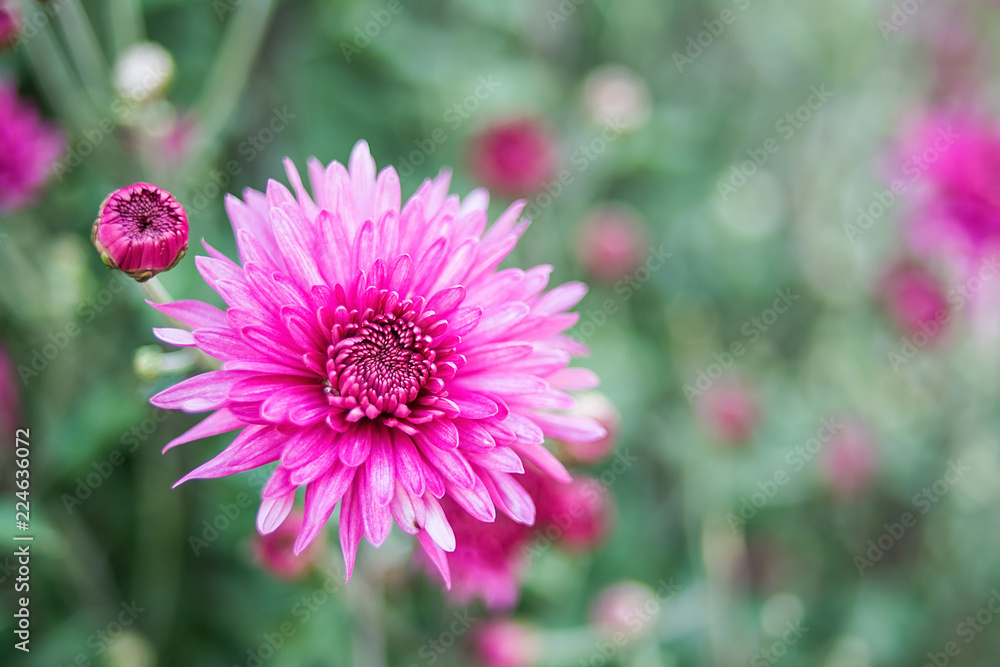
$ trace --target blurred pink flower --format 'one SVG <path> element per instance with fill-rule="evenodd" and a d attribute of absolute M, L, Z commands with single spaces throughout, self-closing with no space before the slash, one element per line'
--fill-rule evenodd
<path fill-rule="evenodd" d="M 916 249 L 931 256 L 959 261 L 959 267 L 967 269 L 1000 248 L 1000 190 L 996 186 L 1000 176 L 1000 133 L 994 124 L 974 119 L 971 115 L 939 115 L 919 124 L 909 137 L 903 149 L 908 158 L 903 167 L 904 175 L 923 182 L 924 186 L 919 208 L 913 216 L 910 226 L 911 239 Z"/>
<path fill-rule="evenodd" d="M 511 609 L 518 600 L 523 567 L 543 550 L 554 544 L 566 549 L 581 550 L 593 548 L 607 535 L 614 510 L 608 492 L 597 480 L 585 478 L 567 484 L 529 468 L 519 481 L 539 510 L 533 528 L 499 515 L 492 525 L 479 521 L 450 501 L 442 500 L 446 516 L 454 529 L 457 545 L 449 559 L 452 584 L 450 597 L 456 604 L 465 604 L 478 597 L 491 609 Z"/>
<path fill-rule="evenodd" d="M 741 444 L 751 439 L 760 420 L 761 412 L 758 400 L 752 388 L 742 381 L 730 378 L 718 380 L 695 400 L 695 410 L 699 420 L 704 428 L 716 439 L 727 444 Z"/>
<path fill-rule="evenodd" d="M 654 593 L 649 587 L 642 583 L 634 581 L 622 581 L 606 587 L 600 590 L 591 603 L 589 613 L 591 621 L 604 635 L 609 636 L 620 633 L 630 636 L 638 634 L 649 628 L 651 617 L 648 609 L 653 608 L 658 612 L 659 606 Z"/>
<path fill-rule="evenodd" d="M 266 535 L 256 535 L 253 541 L 253 549 L 256 559 L 265 570 L 280 579 L 295 579 L 301 577 L 313 567 L 322 555 L 324 542 L 320 541 L 314 542 L 300 554 L 294 554 L 294 543 L 304 520 L 304 513 L 298 509 L 293 509 L 286 520 L 278 529 Z"/>
<path fill-rule="evenodd" d="M 512 609 L 519 598 L 521 571 L 525 562 L 522 551 L 534 531 L 529 527 L 499 514 L 493 523 L 487 524 L 473 517 L 448 499 L 443 499 L 441 503 L 448 521 L 455 532 L 456 547 L 449 557 L 449 565 L 451 576 L 451 587 L 449 597 L 454 604 L 466 604 L 479 597 L 489 609 Z"/>
<path fill-rule="evenodd" d="M 21 26 L 21 15 L 16 5 L 16 3 L 10 0 L 0 0 L 0 48 L 11 46 L 16 42 Z"/>
<path fill-rule="evenodd" d="M 871 485 L 878 473 L 878 458 L 873 435 L 867 427 L 858 422 L 849 422 L 837 432 L 826 446 L 823 470 L 827 483 L 837 496 L 844 499 L 849 499 L 859 496 Z"/>
<path fill-rule="evenodd" d="M 188 219 L 184 209 L 169 192 L 149 183 L 137 183 L 113 192 L 103 203 L 92 229 L 92 240 L 106 266 L 122 271 L 141 283 L 159 273 L 173 268 L 185 254 L 188 246 Z"/>
<path fill-rule="evenodd" d="M 227 313 L 202 302 L 184 301 L 154 306 L 194 330 L 160 329 L 155 333 L 168 343 L 196 347 L 224 362 L 223 368 L 188 379 L 150 399 L 160 408 L 214 413 L 166 448 L 228 431 L 243 430 L 223 452 L 181 479 L 215 478 L 279 462 L 263 491 L 258 528 L 265 535 L 280 526 L 290 512 L 298 487 L 305 486 L 305 520 L 294 547 L 299 553 L 314 539 L 339 503 L 341 544 L 349 578 L 361 537 L 381 546 L 394 523 L 417 539 L 448 583 L 450 576 L 447 555 L 460 543 L 439 499 L 446 498 L 492 530 L 500 512 L 527 526 L 535 520 L 534 502 L 517 480 L 527 460 L 552 477 L 568 483 L 571 476 L 544 444 L 546 436 L 569 441 L 600 439 L 606 432 L 596 421 L 562 413 L 574 403 L 565 391 L 594 386 L 595 374 L 565 366 L 586 348 L 562 333 L 579 319 L 567 311 L 584 296 L 585 285 L 571 282 L 544 293 L 551 267 L 496 270 L 528 225 L 519 218 L 524 203 L 516 203 L 487 231 L 487 195 L 478 190 L 463 201 L 448 192 L 451 176 L 446 172 L 423 184 L 402 209 L 398 174 L 390 167 L 378 174 L 366 142 L 356 144 L 348 165 L 308 163 L 313 195 L 308 194 L 290 160 L 285 166 L 296 195 L 272 180 L 266 194 L 246 189 L 243 202 L 230 196 L 225 203 L 237 238 L 241 267 L 206 244 L 210 257 L 195 258 L 203 277 L 229 305 Z"/>
<path fill-rule="evenodd" d="M 571 414 L 596 420 L 605 429 L 607 436 L 590 442 L 567 442 L 557 441 L 559 452 L 570 461 L 586 465 L 598 463 L 610 455 L 616 445 L 621 418 L 616 407 L 605 395 L 597 391 L 589 391 L 576 396 L 577 406 L 569 410 Z"/>
<path fill-rule="evenodd" d="M 894 264 L 881 280 L 879 284 L 879 298 L 900 331 L 907 336 L 922 330 L 933 330 L 937 334 L 950 316 L 949 307 L 944 286 L 939 279 L 918 263 L 907 261 L 901 261 Z"/>
<path fill-rule="evenodd" d="M 473 646 L 475 654 L 485 667 L 530 667 L 536 663 L 541 651 L 541 645 L 537 632 L 525 624 L 506 619 L 486 620 L 477 628 L 473 638 Z"/>
<path fill-rule="evenodd" d="M 596 478 L 578 477 L 568 484 L 555 483 L 541 479 L 537 489 L 536 504 L 538 511 L 537 521 L 541 525 L 547 524 L 558 528 L 558 542 L 561 547 L 573 550 L 589 550 L 600 544 L 609 533 L 615 510 L 609 492 Z"/>
<path fill-rule="evenodd" d="M 8 80 L 0 80 L 0 213 L 7 213 L 34 202 L 40 189 L 49 176 L 56 161 L 64 150 L 64 140 L 61 131 L 54 125 L 43 120 L 37 109 L 26 101 L 19 98 L 15 82 Z"/>
<path fill-rule="evenodd" d="M 470 159 L 471 167 L 477 178 L 489 189 L 506 195 L 519 196 L 532 194 L 543 187 L 554 171 L 556 147 L 549 130 L 537 119 L 525 118 L 503 122 L 487 127 L 470 141 Z"/>
<path fill-rule="evenodd" d="M 12 434 L 17 427 L 20 417 L 20 397 L 15 364 L 4 347 L 0 344 L 0 433 Z"/>
<path fill-rule="evenodd" d="M 631 208 L 617 204 L 608 204 L 594 210 L 588 214 L 582 223 L 577 242 L 577 255 L 581 264 L 590 275 L 605 283 L 614 283 L 634 271 L 642 264 L 647 252 L 648 240 L 645 228 L 639 216 Z"/>

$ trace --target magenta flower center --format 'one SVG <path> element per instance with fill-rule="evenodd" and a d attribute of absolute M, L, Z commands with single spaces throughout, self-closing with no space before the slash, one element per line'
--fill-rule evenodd
<path fill-rule="evenodd" d="M 147 236 L 159 236 L 175 231 L 182 221 L 169 202 L 163 200 L 159 193 L 144 188 L 132 192 L 130 197 L 113 199 L 108 206 L 118 215 L 123 234 L 134 240 Z"/>
<path fill-rule="evenodd" d="M 355 321 L 333 327 L 333 343 L 328 349 L 328 398 L 331 404 L 353 410 L 353 421 L 363 416 L 373 419 L 384 413 L 398 417 L 405 417 L 410 414 L 409 404 L 415 401 L 436 370 L 436 352 L 432 347 L 432 338 L 417 325 L 418 313 L 411 302 L 403 302 L 383 313 L 353 313 Z"/>

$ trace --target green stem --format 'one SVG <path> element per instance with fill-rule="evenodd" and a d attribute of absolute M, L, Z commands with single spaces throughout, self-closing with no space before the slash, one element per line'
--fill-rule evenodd
<path fill-rule="evenodd" d="M 63 35 L 87 94 L 98 109 L 103 109 L 108 105 L 110 97 L 109 68 L 89 19 L 77 0 L 62 0 L 64 6 L 58 15 Z"/>
<path fill-rule="evenodd" d="M 112 39 L 116 57 L 120 57 L 125 50 L 132 45 L 145 39 L 145 29 L 141 6 L 137 0 L 108 0 L 107 6 L 110 17 Z"/>
<path fill-rule="evenodd" d="M 97 112 L 87 95 L 83 91 L 75 74 L 67 61 L 65 54 L 52 33 L 51 25 L 47 21 L 37 28 L 37 33 L 18 42 L 20 48 L 24 48 L 27 61 L 33 72 L 35 78 L 43 92 L 57 112 L 70 126 L 78 131 L 94 127 L 98 120 Z M 41 11 L 32 3 L 22 0 L 20 7 L 24 16 L 34 16 Z"/>
<path fill-rule="evenodd" d="M 142 289 L 151 301 L 161 304 L 173 302 L 174 300 L 158 278 L 154 276 L 148 280 L 139 284 Z"/>
<path fill-rule="evenodd" d="M 227 123 L 240 100 L 258 51 L 263 41 L 275 3 L 274 0 L 247 0 L 237 11 L 231 20 L 223 40 L 219 55 L 205 83 L 203 91 L 193 108 L 200 123 L 200 148 L 192 154 L 180 169 L 180 173 L 198 173 L 217 146 L 219 135 Z"/>

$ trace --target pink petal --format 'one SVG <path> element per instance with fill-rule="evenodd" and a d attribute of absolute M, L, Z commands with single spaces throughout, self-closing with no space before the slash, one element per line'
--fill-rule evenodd
<path fill-rule="evenodd" d="M 451 581 L 449 567 L 445 551 L 435 543 L 433 539 L 426 531 L 421 531 L 417 536 L 420 543 L 441 574 L 444 580 L 447 589 L 451 589 Z"/>
<path fill-rule="evenodd" d="M 212 305 L 200 301 L 188 300 L 176 301 L 169 303 L 161 304 L 146 300 L 148 304 L 173 319 L 193 329 L 212 327 L 226 327 L 227 323 L 224 312 Z"/>
<path fill-rule="evenodd" d="M 231 431 L 246 426 L 244 422 L 238 419 L 226 408 L 222 408 L 209 416 L 183 434 L 168 442 L 162 451 L 165 452 L 174 447 L 200 439 Z"/>
<path fill-rule="evenodd" d="M 155 406 L 166 409 L 178 409 L 188 412 L 200 412 L 215 409 L 225 404 L 229 392 L 235 383 L 247 377 L 247 373 L 226 371 L 210 371 L 188 379 L 153 396 L 149 401 Z"/>
<path fill-rule="evenodd" d="M 310 544 L 328 520 L 337 504 L 349 489 L 354 477 L 355 469 L 347 466 L 339 466 L 330 473 L 307 486 L 305 497 L 305 513 L 303 525 L 297 537 L 294 547 L 294 553 L 299 554 Z M 353 564 L 353 552 L 350 560 Z"/>
<path fill-rule="evenodd" d="M 295 495 L 294 491 L 284 497 L 264 499 L 261 504 L 258 511 L 256 524 L 258 532 L 262 535 L 266 535 L 276 530 L 287 517 L 294 505 Z"/>

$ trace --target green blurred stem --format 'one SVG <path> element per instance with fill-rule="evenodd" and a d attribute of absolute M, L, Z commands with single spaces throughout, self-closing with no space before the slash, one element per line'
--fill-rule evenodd
<path fill-rule="evenodd" d="M 145 39 L 145 30 L 141 6 L 138 0 L 108 0 L 107 4 L 111 26 L 111 34 L 116 56 L 119 57 L 130 46 Z"/>
<path fill-rule="evenodd" d="M 381 576 L 371 564 L 359 559 L 356 575 L 357 584 L 353 589 L 349 586 L 347 592 L 347 598 L 352 614 L 351 637 L 353 664 L 369 667 L 386 667 L 386 643 L 382 618 L 384 602 L 383 591 L 381 587 Z"/>
<path fill-rule="evenodd" d="M 229 22 L 218 57 L 204 85 L 203 91 L 194 106 L 195 113 L 200 122 L 201 141 L 198 148 L 180 169 L 180 173 L 198 173 L 216 148 L 218 138 L 239 102 L 267 30 L 275 4 L 274 0 L 246 0 L 237 10 Z"/>
<path fill-rule="evenodd" d="M 138 283 L 149 299 L 155 303 L 162 304 L 174 301 L 172 297 L 156 276 L 155 276 L 144 282 Z"/>
<path fill-rule="evenodd" d="M 53 34 L 51 24 L 46 20 L 33 36 L 23 38 L 18 47 L 24 49 L 26 58 L 35 78 L 43 92 L 57 112 L 70 126 L 78 131 L 96 126 L 98 116 L 94 106 L 83 90 L 60 45 Z M 35 16 L 38 12 L 45 13 L 34 4 L 25 1 L 19 4 L 24 16 Z"/>
<path fill-rule="evenodd" d="M 77 0 L 62 0 L 62 9 L 57 16 L 67 45 L 86 92 L 96 107 L 102 109 L 108 104 L 110 97 L 109 68 L 89 19 Z"/>

